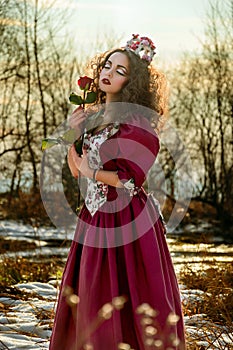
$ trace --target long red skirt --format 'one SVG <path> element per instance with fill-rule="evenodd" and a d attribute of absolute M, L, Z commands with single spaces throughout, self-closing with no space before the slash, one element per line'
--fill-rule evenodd
<path fill-rule="evenodd" d="M 50 350 L 81 350 L 85 349 L 104 350 L 127 349 L 127 345 L 121 343 L 129 344 L 128 349 L 140 350 L 151 349 L 185 349 L 184 327 L 179 290 L 170 254 L 168 250 L 164 228 L 153 200 L 142 190 L 130 200 L 123 190 L 118 203 L 108 201 L 92 217 L 85 205 L 81 210 L 74 239 L 72 243 L 62 280 L 61 289 L 50 344 Z M 115 208 L 120 202 L 121 208 Z M 121 296 L 120 300 L 115 298 Z"/>

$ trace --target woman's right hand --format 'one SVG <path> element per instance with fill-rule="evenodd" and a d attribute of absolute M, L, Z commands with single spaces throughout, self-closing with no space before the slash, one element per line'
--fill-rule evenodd
<path fill-rule="evenodd" d="M 70 170 L 73 177 L 78 178 L 79 172 L 79 171 L 75 163 L 74 159 L 72 155 L 71 149 L 69 149 L 67 156 L 68 165 Z"/>
<path fill-rule="evenodd" d="M 86 118 L 86 114 L 81 106 L 80 106 L 74 110 L 71 116 L 68 121 L 70 127 L 76 131 L 76 134 L 77 140 L 82 134 L 84 126 L 84 122 Z"/>

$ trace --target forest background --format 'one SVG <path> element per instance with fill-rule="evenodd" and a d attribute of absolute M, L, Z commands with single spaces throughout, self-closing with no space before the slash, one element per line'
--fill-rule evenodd
<path fill-rule="evenodd" d="M 64 30 L 72 17 L 72 8 L 58 8 L 54 17 L 55 2 L 43 7 L 43 2 L 22 0 L 0 0 L 0 28 L 1 46 L 0 69 L 1 112 L 0 133 L 1 145 L 0 149 L 1 217 L 19 219 L 40 224 L 51 224 L 44 210 L 40 194 L 40 177 L 42 153 L 41 148 L 41 139 L 50 135 L 71 113 L 73 108 L 68 99 L 70 92 L 75 90 L 77 78 L 85 74 L 86 65 L 92 57 L 80 48 L 79 54 L 73 44 L 73 38 L 66 35 Z M 168 81 L 170 90 L 169 103 L 169 124 L 179 136 L 172 139 L 173 154 L 162 144 L 159 161 L 163 176 L 152 169 L 151 176 L 156 191 L 160 191 L 167 201 L 163 209 L 167 217 L 180 197 L 185 200 L 191 200 L 188 210 L 184 214 L 184 223 L 191 222 L 201 218 L 217 223 L 225 235 L 231 235 L 233 228 L 233 163 L 233 91 L 232 87 L 233 73 L 232 53 L 233 1 L 209 1 L 206 15 L 205 32 L 198 52 L 185 52 L 173 64 L 166 66 L 159 61 L 160 68 L 164 71 Z M 96 38 L 91 46 L 94 52 L 101 52 L 120 45 L 122 36 L 110 31 L 100 37 L 96 34 Z M 66 166 L 64 165 L 63 185 L 68 199 L 72 205 L 78 191 L 77 183 L 72 179 Z M 187 153 L 193 168 L 187 170 L 187 183 L 180 183 L 179 168 L 184 163 Z"/>

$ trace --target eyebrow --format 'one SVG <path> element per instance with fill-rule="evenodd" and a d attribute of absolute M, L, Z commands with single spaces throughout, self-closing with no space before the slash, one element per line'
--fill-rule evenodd
<path fill-rule="evenodd" d="M 126 73 L 128 73 L 128 70 L 125 66 L 121 65 L 117 65 L 118 68 L 122 68 L 125 69 Z M 108 63 L 112 64 L 112 61 L 108 59 L 107 62 L 110 62 Z"/>

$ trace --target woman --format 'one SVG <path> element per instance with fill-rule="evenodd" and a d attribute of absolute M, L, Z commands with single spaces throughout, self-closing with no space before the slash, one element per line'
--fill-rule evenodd
<path fill-rule="evenodd" d="M 96 123 L 94 127 L 89 127 L 84 137 L 83 156 L 78 155 L 73 144 L 68 153 L 68 162 L 72 175 L 77 178 L 80 174 L 87 179 L 87 189 L 85 202 L 79 214 L 77 227 L 64 272 L 50 346 L 51 350 L 66 350 L 89 349 L 99 350 L 132 349 L 138 350 L 151 349 L 185 349 L 184 330 L 180 299 L 177 281 L 165 237 L 165 227 L 156 200 L 144 190 L 143 185 L 147 174 L 155 160 L 159 150 L 159 140 L 154 128 L 159 128 L 164 112 L 164 101 L 163 78 L 151 65 L 155 47 L 150 39 L 135 34 L 125 47 L 112 51 L 103 57 L 94 68 L 94 74 L 97 97 L 97 103 L 102 103 L 101 110 L 89 118 Z M 80 109 L 75 110 L 70 120 L 70 125 L 81 135 L 87 115 Z M 101 116 L 102 122 L 96 121 Z"/>

